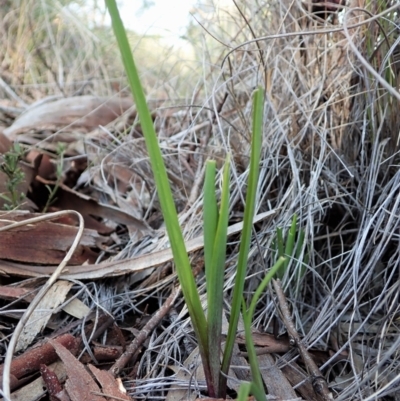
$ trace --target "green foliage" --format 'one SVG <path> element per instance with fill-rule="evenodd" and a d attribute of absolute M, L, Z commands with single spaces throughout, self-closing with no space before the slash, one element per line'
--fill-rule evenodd
<path fill-rule="evenodd" d="M 0 171 L 4 173 L 7 178 L 6 185 L 7 193 L 0 194 L 1 198 L 8 202 L 4 204 L 4 208 L 7 210 L 15 209 L 21 206 L 21 205 L 25 199 L 25 194 L 19 190 L 19 186 L 25 181 L 25 174 L 21 168 L 19 163 L 22 159 L 24 152 L 19 143 L 14 143 L 11 149 L 3 155 L 3 161 L 0 165 Z"/>
<path fill-rule="evenodd" d="M 111 17 L 114 32 L 117 39 L 125 68 L 136 105 L 151 163 L 162 212 L 170 242 L 178 277 L 198 342 L 207 384 L 209 397 L 226 397 L 226 374 L 229 368 L 236 333 L 243 293 L 254 216 L 261 150 L 264 91 L 260 88 L 255 91 L 253 107 L 253 129 L 249 176 L 242 235 L 239 253 L 238 267 L 233 296 L 233 303 L 226 345 L 224 352 L 222 366 L 220 364 L 223 303 L 223 283 L 226 258 L 227 230 L 228 226 L 230 185 L 229 178 L 229 155 L 223 168 L 221 197 L 219 209 L 215 189 L 216 165 L 214 161 L 207 161 L 204 191 L 204 255 L 208 306 L 207 318 L 204 313 L 186 250 L 184 241 L 170 187 L 167 173 L 152 120 L 126 34 L 116 5 L 115 0 L 105 0 Z M 282 256 L 264 279 L 253 298 L 249 311 L 243 310 L 246 329 L 246 342 L 251 353 L 252 340 L 250 328 L 255 308 L 254 300 L 259 298 L 269 281 L 287 260 Z M 251 391 L 259 401 L 266 399 L 254 351 L 250 361 L 252 367 L 253 383 L 244 385 L 241 390 L 241 398 Z"/>
<path fill-rule="evenodd" d="M 282 266 L 277 272 L 277 278 L 283 280 L 286 273 L 292 260 L 295 259 L 296 263 L 297 279 L 297 283 L 301 283 L 300 282 L 305 273 L 306 267 L 308 260 L 308 255 L 306 254 L 303 260 L 300 260 L 305 238 L 305 234 L 304 230 L 297 230 L 297 215 L 294 213 L 292 220 L 291 225 L 285 242 L 283 236 L 283 231 L 281 227 L 277 227 L 276 232 L 276 237 L 273 244 L 278 259 L 284 256 L 286 257 L 285 263 Z"/>
<path fill-rule="evenodd" d="M 205 262 L 208 314 L 207 312 L 208 342 L 208 350 L 210 366 L 210 372 L 213 382 L 214 390 L 217 396 L 221 395 L 220 388 L 220 369 L 221 341 L 222 325 L 223 303 L 223 288 L 226 252 L 229 209 L 229 156 L 224 167 L 220 209 L 218 212 L 215 193 L 215 183 L 213 179 L 215 176 L 215 162 L 208 162 L 206 173 L 205 187 L 204 208 L 204 237 L 209 237 L 207 247 L 205 250 Z M 213 218 L 215 222 L 211 221 Z"/>
<path fill-rule="evenodd" d="M 222 381 L 221 387 L 224 391 L 226 384 L 226 378 L 229 369 L 239 318 L 247 268 L 247 262 L 253 225 L 257 189 L 259 173 L 259 166 L 261 154 L 264 98 L 264 93 L 262 89 L 257 89 L 254 94 L 252 131 L 253 131 L 251 147 L 250 166 L 245 208 L 242 234 L 240 244 L 236 277 L 233 292 L 231 314 L 223 359 L 221 367 L 222 375 L 221 379 Z"/>
<path fill-rule="evenodd" d="M 199 347 L 210 395 L 214 396 L 215 392 L 210 374 L 208 352 L 207 323 L 187 254 L 182 232 L 180 228 L 176 209 L 169 184 L 168 177 L 157 138 L 150 112 L 148 108 L 142 87 L 123 24 L 116 5 L 115 0 L 105 0 L 112 20 L 113 29 L 116 36 L 131 89 L 136 105 L 151 163 L 162 212 L 164 217 L 173 255 L 178 277 L 195 332 L 199 342 Z"/>

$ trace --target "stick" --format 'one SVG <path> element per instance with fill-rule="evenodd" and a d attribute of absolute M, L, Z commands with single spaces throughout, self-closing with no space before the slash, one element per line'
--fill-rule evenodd
<path fill-rule="evenodd" d="M 307 349 L 302 342 L 293 322 L 289 307 L 281 285 L 281 281 L 272 279 L 272 282 L 277 295 L 278 300 L 282 316 L 282 319 L 285 325 L 291 339 L 297 347 L 305 365 L 311 374 L 312 380 L 312 385 L 315 393 L 325 401 L 333 400 L 332 392 L 330 392 L 326 381 L 322 375 L 318 367 L 310 355 Z"/>
<path fill-rule="evenodd" d="M 161 308 L 156 312 L 139 333 L 126 350 L 119 358 L 109 370 L 114 377 L 118 376 L 121 371 L 131 360 L 137 352 L 139 347 L 140 347 L 149 335 L 157 326 L 169 311 L 172 306 L 180 293 L 180 286 L 176 288 L 166 300 Z"/>

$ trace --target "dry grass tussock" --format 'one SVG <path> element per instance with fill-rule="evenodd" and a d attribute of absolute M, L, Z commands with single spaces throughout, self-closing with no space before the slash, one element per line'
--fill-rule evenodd
<path fill-rule="evenodd" d="M 345 11 L 359 6 L 354 12 L 323 20 L 305 10 L 300 1 L 272 1 L 250 4 L 243 2 L 214 10 L 214 14 L 199 11 L 197 15 L 203 26 L 201 77 L 193 88 L 193 95 L 182 104 L 175 102 L 175 90 L 165 84 L 163 103 L 154 110 L 155 121 L 185 235 L 190 240 L 202 232 L 202 185 L 204 161 L 214 157 L 221 166 L 227 152 L 232 154 L 230 225 L 242 220 L 251 128 L 251 93 L 258 84 L 266 87 L 264 139 L 256 214 L 275 209 L 276 214 L 256 224 L 249 260 L 245 294 L 251 294 L 275 260 L 274 243 L 276 226 L 287 232 L 293 215 L 298 214 L 299 226 L 305 233 L 305 243 L 298 260 L 292 260 L 283 280 L 284 291 L 292 309 L 295 326 L 309 350 L 321 351 L 320 368 L 337 400 L 396 399 L 400 398 L 398 355 L 400 343 L 399 314 L 399 223 L 400 209 L 399 138 L 399 98 L 392 95 L 366 67 L 366 62 L 392 87 L 398 90 L 398 70 L 396 63 L 398 27 L 395 23 L 396 14 L 392 11 L 373 21 L 357 25 L 398 3 L 392 0 L 377 8 L 376 2 L 350 1 Z M 121 245 L 112 259 L 119 260 L 164 248 L 169 244 L 164 231 L 146 151 L 139 127 L 134 124 L 123 131 L 113 126 L 104 136 L 87 136 L 85 146 L 89 159 L 95 161 L 87 171 L 92 187 L 117 205 L 134 198 L 137 217 L 143 218 L 159 230 L 138 242 L 127 237 L 120 237 Z M 185 307 L 179 300 L 162 325 L 152 332 L 135 368 L 136 378 L 125 383 L 133 397 L 165 399 L 171 387 L 191 387 L 195 394 L 205 389 L 203 381 L 170 374 L 185 362 L 195 345 Z M 153 312 L 169 294 L 174 276 L 168 264 L 141 275 L 137 274 L 123 280 L 85 283 L 82 297 L 90 306 L 107 309 L 124 326 L 134 313 L 141 313 L 146 304 Z M 285 328 L 281 325 L 272 289 L 261 300 L 254 324 L 255 329 L 285 336 Z M 229 317 L 229 300 L 234 276 L 239 237 L 231 236 L 229 244 L 226 278 L 226 310 Z M 120 192 L 111 177 L 120 166 L 136 174 L 130 195 Z M 280 369 L 293 363 L 309 379 L 296 350 L 275 356 Z M 191 255 L 194 267 L 202 263 L 201 251 Z M 204 278 L 201 272 L 198 277 L 200 291 L 204 293 Z M 306 268 L 298 261 L 307 258 Z M 335 28 L 347 27 L 346 33 Z"/>

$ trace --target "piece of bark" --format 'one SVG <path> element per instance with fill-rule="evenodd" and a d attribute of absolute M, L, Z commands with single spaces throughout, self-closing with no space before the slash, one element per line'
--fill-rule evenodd
<path fill-rule="evenodd" d="M 41 376 L 36 379 L 20 388 L 12 393 L 11 396 L 12 401 L 36 401 L 44 397 L 46 391 L 44 389 L 45 385 L 43 380 Z M 66 375 L 65 369 L 63 363 L 59 361 L 50 365 L 51 370 L 54 371 L 58 378 L 61 383 L 65 381 Z"/>
<path fill-rule="evenodd" d="M 57 354 L 51 344 L 45 342 L 45 344 L 29 350 L 12 360 L 10 374 L 18 379 L 19 379 L 32 373 L 39 371 L 41 364 L 49 365 L 58 359 Z M 78 350 L 78 341 L 71 334 L 65 334 L 53 340 L 53 342 L 60 344 L 75 354 Z M 0 365 L 0 379 L 2 380 L 4 365 Z"/>
<path fill-rule="evenodd" d="M 83 364 L 78 361 L 65 347 L 55 341 L 49 340 L 49 342 L 54 348 L 60 358 L 64 363 L 68 377 L 65 384 L 65 388 L 72 401 L 80 401 L 84 400 L 97 401 L 107 401 L 104 397 L 97 395 L 101 392 L 99 387 L 91 376 L 86 370 Z"/>
<path fill-rule="evenodd" d="M 93 348 L 93 354 L 97 361 L 100 362 L 115 362 L 117 358 L 121 356 L 123 351 L 122 347 L 114 346 L 100 346 L 98 345 Z"/>

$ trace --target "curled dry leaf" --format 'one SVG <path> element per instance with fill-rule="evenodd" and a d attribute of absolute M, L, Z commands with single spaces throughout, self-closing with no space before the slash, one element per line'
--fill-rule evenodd
<path fill-rule="evenodd" d="M 133 106 L 132 100 L 125 98 L 112 98 L 92 96 L 80 96 L 62 99 L 52 102 L 39 105 L 30 109 L 17 118 L 11 126 L 3 131 L 6 136 L 11 139 L 15 139 L 17 135 L 32 130 L 61 130 L 67 128 L 72 128 L 84 131 L 89 131 L 101 125 L 107 125 Z"/>
<path fill-rule="evenodd" d="M 73 190 L 61 183 L 57 199 L 57 200 L 53 206 L 61 210 L 67 210 L 72 208 L 82 214 L 86 227 L 95 229 L 102 234 L 107 234 L 114 230 L 95 219 L 94 217 L 99 217 L 104 220 L 108 220 L 115 224 L 120 224 L 125 225 L 131 228 L 131 233 L 134 229 L 137 233 L 137 239 L 140 239 L 144 235 L 152 233 L 152 230 L 147 223 L 120 209 L 112 206 L 99 203 L 94 199 L 86 195 Z"/>

